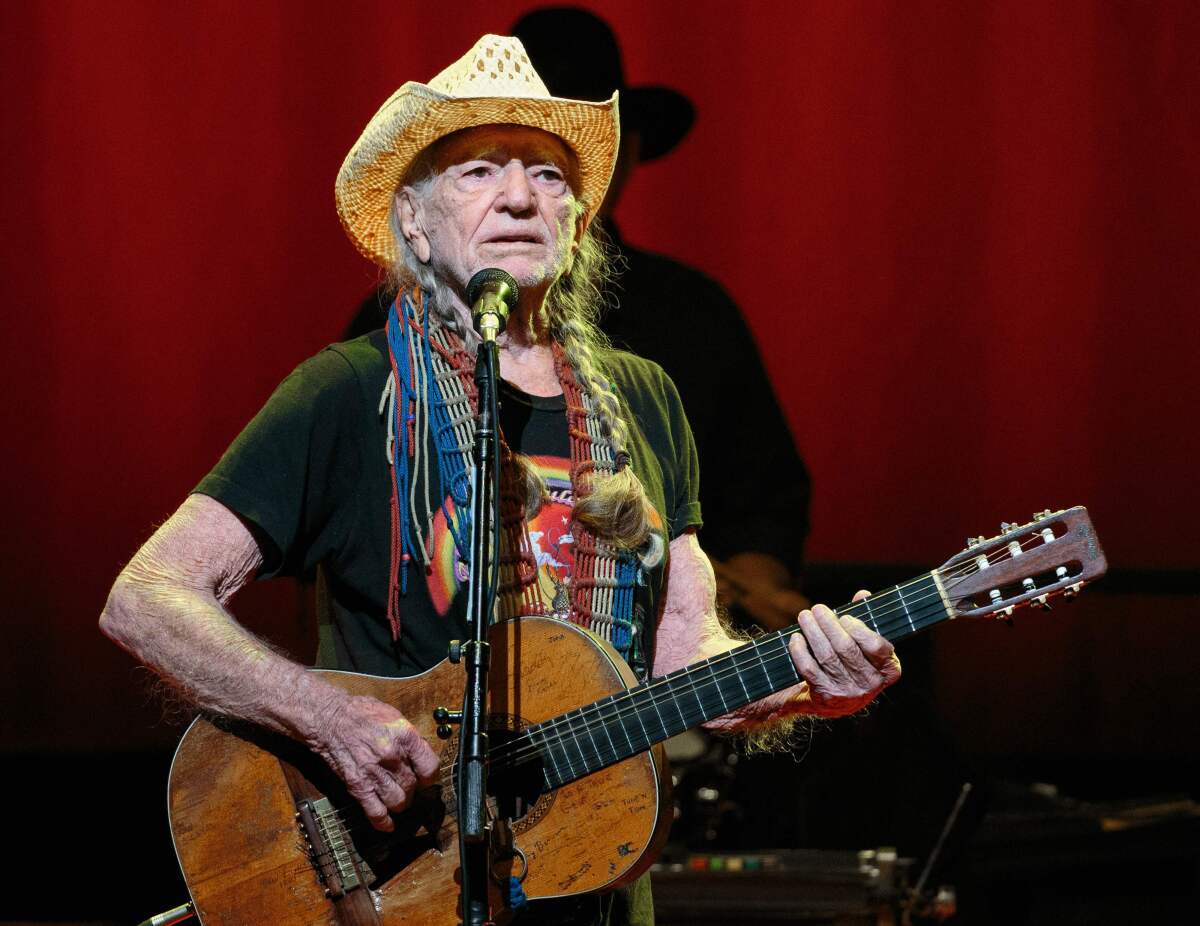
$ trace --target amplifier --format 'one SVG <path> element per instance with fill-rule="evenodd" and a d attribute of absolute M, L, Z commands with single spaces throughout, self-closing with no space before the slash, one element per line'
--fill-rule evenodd
<path fill-rule="evenodd" d="M 897 922 L 898 905 L 906 895 L 912 859 L 898 858 L 893 848 L 857 851 L 788 850 L 729 853 L 695 854 L 657 864 L 651 870 L 657 924 L 664 926 L 680 924 L 777 923 L 832 924 L 839 926 L 880 926 Z"/>

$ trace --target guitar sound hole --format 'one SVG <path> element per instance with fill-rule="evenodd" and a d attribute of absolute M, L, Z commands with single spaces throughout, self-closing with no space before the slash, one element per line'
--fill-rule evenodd
<path fill-rule="evenodd" d="M 535 753 L 527 759 L 518 763 L 495 761 L 490 765 L 488 780 L 488 794 L 495 802 L 497 815 L 516 823 L 521 820 L 530 826 L 534 820 L 523 820 L 531 812 L 544 792 L 544 772 L 540 755 Z M 510 730 L 492 728 L 489 732 L 490 746 L 494 750 L 511 742 L 520 735 Z M 538 819 L 544 812 L 544 808 L 533 815 Z M 505 752 L 502 748 L 499 755 L 504 756 Z"/>
<path fill-rule="evenodd" d="M 489 716 L 489 746 L 490 758 L 487 784 L 490 813 L 496 818 L 509 820 L 513 833 L 524 832 L 533 826 L 547 814 L 555 799 L 556 791 L 546 792 L 542 756 L 522 734 L 521 729 L 529 724 L 512 716 L 493 714 Z M 441 756 L 443 767 L 454 767 L 453 785 L 449 782 L 443 791 L 443 801 L 452 814 L 456 805 L 458 739 L 453 737 L 445 743 Z"/>

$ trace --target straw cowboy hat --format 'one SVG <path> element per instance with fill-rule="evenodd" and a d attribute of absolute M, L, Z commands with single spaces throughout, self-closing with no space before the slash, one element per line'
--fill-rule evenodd
<path fill-rule="evenodd" d="M 343 162 L 335 184 L 336 207 L 343 226 L 361 254 L 386 268 L 395 263 L 399 252 L 388 222 L 394 194 L 419 153 L 439 139 L 461 129 L 493 124 L 516 124 L 544 130 L 561 138 L 577 156 L 580 180 L 579 198 L 586 203 L 590 217 L 603 200 L 615 163 L 619 143 L 618 93 L 602 103 L 552 97 L 518 39 L 485 34 L 468 53 L 425 84 L 410 81 L 401 86 L 373 116 Z"/>

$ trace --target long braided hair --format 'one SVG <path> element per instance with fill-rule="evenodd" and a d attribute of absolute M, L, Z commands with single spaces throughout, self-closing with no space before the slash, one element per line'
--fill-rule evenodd
<path fill-rule="evenodd" d="M 570 265 L 551 283 L 542 307 L 551 339 L 559 345 L 582 393 L 591 402 L 616 465 L 607 471 L 597 467 L 588 480 L 587 492 L 576 492 L 572 519 L 618 549 L 636 551 L 647 568 L 657 564 L 663 553 L 663 539 L 652 530 L 651 507 L 642 483 L 628 462 L 629 429 L 613 384 L 597 355 L 610 344 L 596 322 L 605 302 L 604 288 L 614 275 L 612 249 L 603 230 L 595 218 L 583 232 Z M 432 309 L 440 323 L 456 333 L 468 346 L 478 343 L 473 330 L 464 330 L 452 306 L 447 288 L 429 265 L 419 260 L 402 232 L 398 208 L 394 201 L 389 223 L 398 245 L 399 259 L 391 269 L 391 282 L 398 291 L 415 283 L 430 296 Z M 526 521 L 536 513 L 547 493 L 543 482 L 522 454 L 513 456 L 526 488 Z M 435 179 L 429 148 L 402 185 L 420 199 L 429 195 Z M 585 212 L 587 204 L 575 199 L 573 219 Z"/>

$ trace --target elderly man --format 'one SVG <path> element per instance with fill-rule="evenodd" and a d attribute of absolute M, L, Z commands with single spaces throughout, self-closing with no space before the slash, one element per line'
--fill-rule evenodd
<path fill-rule="evenodd" d="M 586 627 L 611 644 L 640 677 L 663 674 L 736 646 L 715 618 L 713 572 L 694 535 L 700 522 L 694 445 L 673 385 L 656 365 L 604 347 L 592 317 L 605 257 L 588 223 L 604 194 L 618 150 L 617 99 L 598 103 L 551 98 L 516 39 L 488 36 L 428 84 L 406 83 L 375 115 L 341 167 L 336 190 L 341 221 L 360 252 L 393 272 L 401 288 L 384 332 L 328 348 L 295 369 L 181 508 L 148 541 L 117 579 L 101 618 L 101 629 L 207 711 L 252 722 L 305 743 L 341 777 L 373 826 L 386 831 L 419 788 L 436 780 L 440 757 L 395 707 L 342 689 L 281 656 L 237 624 L 225 606 L 245 581 L 321 567 L 332 613 L 321 637 L 318 664 L 379 675 L 413 675 L 444 659 L 448 640 L 463 637 L 473 415 L 470 371 L 476 342 L 464 291 L 480 268 L 503 268 L 520 283 L 520 301 L 500 342 L 503 512 L 498 618 L 547 613 Z M 733 731 L 804 713 L 832 716 L 857 711 L 900 675 L 891 645 L 858 622 L 820 606 L 801 613 L 789 650 L 802 682 L 712 723 Z M 649 922 L 652 917 L 644 879 L 616 897 L 591 897 L 565 911 L 528 909 L 527 922 Z"/>
<path fill-rule="evenodd" d="M 613 344 L 660 364 L 677 387 L 690 421 L 704 477 L 699 491 L 705 523 L 701 538 L 718 574 L 718 598 L 731 607 L 729 616 L 736 624 L 752 621 L 772 631 L 789 625 L 808 601 L 796 591 L 809 524 L 810 482 L 742 312 L 719 283 L 698 270 L 666 256 L 641 249 L 623 237 L 614 217 L 623 189 L 642 164 L 666 156 L 687 136 L 696 114 L 693 105 L 681 92 L 665 86 L 633 84 L 626 81 L 618 39 L 609 24 L 594 12 L 576 7 L 542 7 L 522 15 L 511 27 L 551 92 L 574 99 L 601 101 L 620 91 L 621 141 L 613 176 L 596 214 L 603 222 L 619 271 L 601 287 L 606 305 L 599 323 Z M 348 341 L 383 325 L 397 290 L 390 281 L 381 284 L 363 301 L 343 337 Z M 748 504 L 746 500 L 769 490 L 770 505 Z M 751 444 L 758 452 L 744 453 Z"/>

